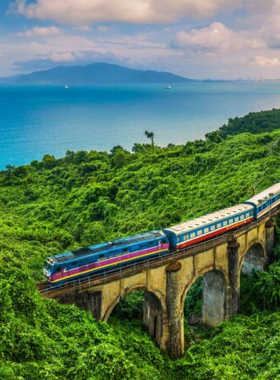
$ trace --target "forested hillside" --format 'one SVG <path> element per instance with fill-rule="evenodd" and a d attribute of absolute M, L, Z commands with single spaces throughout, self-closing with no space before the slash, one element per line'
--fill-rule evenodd
<path fill-rule="evenodd" d="M 280 181 L 280 129 L 259 134 L 242 133 L 232 137 L 229 133 L 212 132 L 204 141 L 188 142 L 183 146 L 154 147 L 149 144 L 135 144 L 131 153 L 118 146 L 110 152 L 68 152 L 64 158 L 58 159 L 46 154 L 41 162 L 34 161 L 29 165 L 15 168 L 11 166 L 0 173 L 0 308 L 0 379 L 70 379 L 89 380 L 110 379 L 114 380 L 135 379 L 171 380 L 194 379 L 274 379 L 280 376 L 279 355 L 280 313 L 278 309 L 280 298 L 280 265 L 276 262 L 268 272 L 254 278 L 244 297 L 248 297 L 250 307 L 241 309 L 243 314 L 209 332 L 205 332 L 196 339 L 192 337 L 187 342 L 189 349 L 182 360 L 173 362 L 163 355 L 143 329 L 140 322 L 131 318 L 139 314 L 139 299 L 120 310 L 121 323 L 117 312 L 110 324 L 96 323 L 90 314 L 72 306 L 59 305 L 54 301 L 44 299 L 36 292 L 35 283 L 43 279 L 40 273 L 44 260 L 48 256 L 68 249 L 149 230 L 162 228 L 193 217 L 235 204 Z M 273 110 L 271 129 L 275 129 L 280 118 L 279 111 Z M 269 124 L 270 117 L 268 112 L 265 118 Z M 277 243 L 276 260 L 280 250 Z M 255 113 L 255 124 L 260 116 Z"/>
<path fill-rule="evenodd" d="M 218 135 L 223 138 L 224 138 L 230 135 L 236 135 L 241 133 L 248 132 L 253 134 L 257 134 L 265 132 L 270 132 L 276 129 L 279 129 L 280 117 L 280 109 L 274 109 L 270 111 L 253 112 L 243 117 L 237 117 L 228 120 L 228 124 L 223 125 L 218 131 Z M 212 132 L 207 135 L 211 136 Z"/>

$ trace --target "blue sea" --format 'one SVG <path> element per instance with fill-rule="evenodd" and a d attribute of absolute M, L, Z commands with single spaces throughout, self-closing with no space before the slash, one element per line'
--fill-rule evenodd
<path fill-rule="evenodd" d="M 4 169 L 6 165 L 19 165 L 26 164 L 36 159 L 41 160 L 45 154 L 52 154 L 57 158 L 64 156 L 67 150 L 87 150 L 110 151 L 114 145 L 121 145 L 130 151 L 135 143 L 149 142 L 144 134 L 145 130 L 154 132 L 156 145 L 164 146 L 169 143 L 184 144 L 189 140 L 203 138 L 205 133 L 217 129 L 231 118 L 244 115 L 251 111 L 267 110 L 280 107 L 280 82 L 217 82 L 205 83 L 193 82 L 191 83 L 174 85 L 168 90 L 161 85 L 77 86 L 69 86 L 68 90 L 57 86 L 0 86 L 0 168 Z"/>

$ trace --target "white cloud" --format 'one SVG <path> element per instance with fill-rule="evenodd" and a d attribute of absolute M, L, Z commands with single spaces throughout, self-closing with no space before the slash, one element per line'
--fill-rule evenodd
<path fill-rule="evenodd" d="M 43 70 L 55 67 L 59 65 L 67 66 L 80 65 L 86 65 L 95 62 L 103 62 L 126 65 L 129 66 L 131 62 L 129 59 L 112 53 L 113 52 L 106 52 L 102 53 L 96 50 L 74 50 L 70 51 L 52 51 L 46 54 L 40 55 L 36 59 L 30 60 L 23 60 L 15 62 L 14 65 L 18 68 L 25 71 Z"/>
<path fill-rule="evenodd" d="M 52 27 L 34 27 L 30 29 L 24 33 L 19 33 L 19 36 L 33 37 L 34 36 L 43 36 L 56 35 L 60 34 L 60 29 L 54 26 L 50 26 Z"/>
<path fill-rule="evenodd" d="M 244 0 L 244 7 L 247 12 L 251 14 L 259 14 L 264 15 L 265 13 L 269 13 L 275 10 L 279 4 L 279 0 Z"/>
<path fill-rule="evenodd" d="M 253 65 L 259 66 L 267 68 L 270 68 L 275 67 L 280 65 L 280 61 L 279 59 L 275 57 L 271 58 L 260 56 L 256 56 L 253 61 L 252 64 Z"/>
<path fill-rule="evenodd" d="M 236 32 L 228 28 L 223 23 L 215 22 L 204 28 L 200 29 L 193 29 L 189 32 L 183 31 L 177 32 L 171 43 L 172 48 L 190 50 L 199 53 L 205 53 L 223 51 L 233 52 L 247 47 L 251 49 L 256 49 L 261 48 L 264 44 L 263 40 L 253 34 L 242 32 Z"/>
<path fill-rule="evenodd" d="M 148 23 L 164 23 L 173 22 L 181 18 L 205 19 L 222 12 L 239 8 L 242 4 L 242 0 L 175 0 L 116 0 L 118 1 L 107 0 L 38 0 L 34 3 L 29 3 L 25 0 L 18 0 L 13 4 L 18 13 L 30 18 L 42 20 L 54 20 L 61 23 L 79 25 L 86 25 L 96 22 L 112 21 L 143 24 Z"/>
<path fill-rule="evenodd" d="M 111 31 L 111 28 L 107 26 L 101 26 L 103 25 L 99 26 L 98 25 L 97 30 L 102 33 L 106 33 Z"/>
<path fill-rule="evenodd" d="M 76 26 L 73 28 L 74 30 L 87 31 L 91 31 L 91 28 L 90 27 L 85 25 L 80 25 L 82 26 Z"/>

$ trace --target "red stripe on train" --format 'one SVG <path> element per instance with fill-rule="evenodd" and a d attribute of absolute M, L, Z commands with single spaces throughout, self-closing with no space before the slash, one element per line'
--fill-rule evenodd
<path fill-rule="evenodd" d="M 248 219 L 236 224 L 231 225 L 226 227 L 212 232 L 182 243 L 177 244 L 177 249 L 181 249 L 195 244 L 196 243 L 200 242 L 221 234 L 228 231 L 229 230 L 233 229 L 246 224 L 254 220 L 253 216 L 252 218 Z"/>

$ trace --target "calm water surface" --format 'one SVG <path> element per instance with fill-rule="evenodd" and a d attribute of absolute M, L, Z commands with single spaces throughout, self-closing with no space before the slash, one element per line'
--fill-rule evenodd
<path fill-rule="evenodd" d="M 130 150 L 135 142 L 148 142 L 143 132 L 147 130 L 155 132 L 155 144 L 164 146 L 169 143 L 184 144 L 186 141 L 204 137 L 205 133 L 216 129 L 225 123 L 230 117 L 241 116 L 251 111 L 265 110 L 280 107 L 280 83 L 257 82 L 253 83 L 220 83 L 195 83 L 174 85 L 171 90 L 164 90 L 162 85 L 91 86 L 72 86 L 68 89 L 63 89 L 58 86 L 0 86 L 0 168 L 5 168 L 6 164 L 18 165 L 25 164 L 35 159 L 42 159 L 44 154 L 53 154 L 57 157 L 63 156 L 67 150 L 110 150 L 113 146 L 118 144 Z"/>

